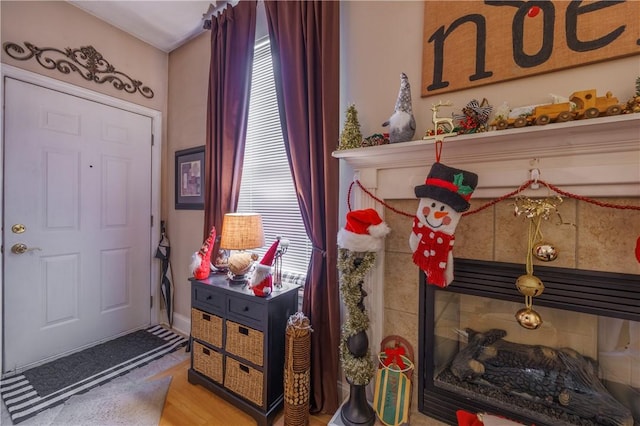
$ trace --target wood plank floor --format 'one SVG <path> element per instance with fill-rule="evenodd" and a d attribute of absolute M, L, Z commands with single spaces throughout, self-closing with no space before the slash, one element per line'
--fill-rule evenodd
<path fill-rule="evenodd" d="M 190 362 L 188 359 L 158 374 L 154 378 L 172 376 L 171 384 L 168 392 L 159 426 L 196 426 L 200 425 L 213 426 L 251 426 L 256 425 L 256 421 L 250 416 L 212 393 L 203 387 L 189 383 L 187 377 Z M 323 426 L 328 424 L 332 416 L 323 414 L 310 417 L 309 426 Z M 282 411 L 274 421 L 275 426 L 284 426 L 284 417 Z"/>

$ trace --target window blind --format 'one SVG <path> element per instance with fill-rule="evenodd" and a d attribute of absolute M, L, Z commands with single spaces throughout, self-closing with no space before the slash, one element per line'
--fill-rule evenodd
<path fill-rule="evenodd" d="M 284 145 L 277 102 L 270 46 L 268 38 L 255 45 L 247 134 L 238 208 L 237 212 L 252 212 L 261 213 L 266 243 L 264 248 L 253 250 L 262 256 L 279 235 L 290 242 L 287 253 L 282 257 L 283 272 L 306 275 L 311 253 L 311 244 L 306 233 L 299 208 Z"/>

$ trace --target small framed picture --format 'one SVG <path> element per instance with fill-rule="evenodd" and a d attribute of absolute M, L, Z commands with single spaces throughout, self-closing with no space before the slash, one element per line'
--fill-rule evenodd
<path fill-rule="evenodd" d="M 175 209 L 200 210 L 204 210 L 204 179 L 205 167 L 204 146 L 176 151 L 175 156 Z"/>

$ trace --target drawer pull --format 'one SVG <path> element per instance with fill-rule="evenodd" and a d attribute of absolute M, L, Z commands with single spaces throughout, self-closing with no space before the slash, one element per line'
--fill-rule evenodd
<path fill-rule="evenodd" d="M 243 309 L 244 313 L 245 312 L 249 311 L 249 307 L 247 306 L 246 305 Z"/>
<path fill-rule="evenodd" d="M 249 367 L 248 367 L 244 365 L 240 364 L 239 367 L 242 372 L 243 370 L 243 372 L 248 374 L 249 372 Z"/>
<path fill-rule="evenodd" d="M 206 321 L 211 321 L 211 319 L 210 315 L 206 314 L 202 314 L 202 319 Z"/>
<path fill-rule="evenodd" d="M 249 330 L 247 328 L 240 326 L 238 329 L 239 333 L 244 335 L 248 335 L 249 334 Z"/>
<path fill-rule="evenodd" d="M 208 294 L 210 295 L 207 295 L 206 300 L 211 300 L 212 299 L 212 295 Z"/>
<path fill-rule="evenodd" d="M 210 355 L 210 350 L 206 348 L 203 347 L 202 350 L 203 353 L 207 355 Z"/>

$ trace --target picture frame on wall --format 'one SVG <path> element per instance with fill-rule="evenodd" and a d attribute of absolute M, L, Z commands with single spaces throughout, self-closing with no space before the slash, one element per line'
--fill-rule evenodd
<path fill-rule="evenodd" d="M 175 209 L 196 210 L 204 210 L 204 184 L 205 162 L 205 147 L 203 146 L 176 151 L 175 156 Z"/>

